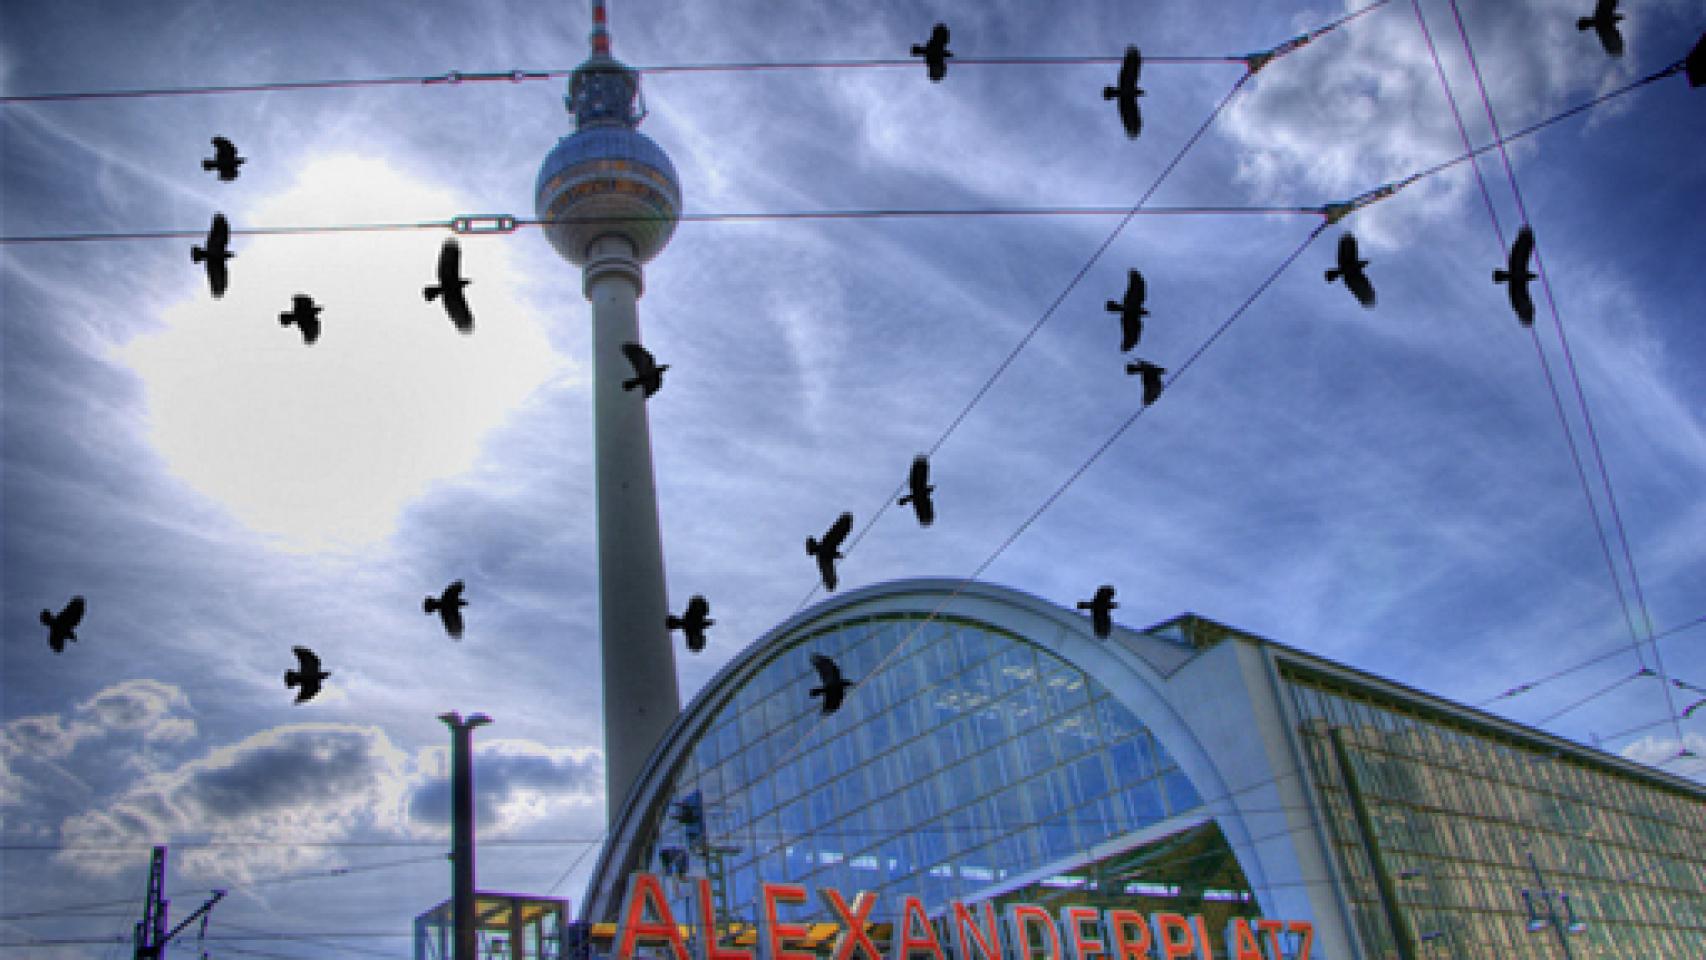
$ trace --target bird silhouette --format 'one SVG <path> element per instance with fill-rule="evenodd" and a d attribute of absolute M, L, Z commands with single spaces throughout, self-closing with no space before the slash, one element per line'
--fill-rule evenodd
<path fill-rule="evenodd" d="M 1091 600 L 1077 602 L 1077 608 L 1091 612 L 1093 633 L 1097 638 L 1106 639 L 1111 635 L 1112 624 L 1111 611 L 1119 606 L 1114 600 L 1115 588 L 1111 585 L 1101 585 L 1096 591 Z"/>
<path fill-rule="evenodd" d="M 77 641 L 75 630 L 84 615 L 86 606 L 84 598 L 80 595 L 72 597 L 65 607 L 56 615 L 46 608 L 40 612 L 40 622 L 49 628 L 48 642 L 54 653 L 62 653 L 68 641 Z"/>
<path fill-rule="evenodd" d="M 460 609 L 468 604 L 462 597 L 464 582 L 459 579 L 448 585 L 438 597 L 426 596 L 423 601 L 423 609 L 426 614 L 438 613 L 445 629 L 451 638 L 461 640 L 464 630 L 464 621 Z"/>
<path fill-rule="evenodd" d="M 1141 375 L 1143 387 L 1142 403 L 1146 407 L 1154 402 L 1161 394 L 1164 388 L 1162 376 L 1167 370 L 1146 360 L 1139 360 L 1135 362 L 1128 362 L 1125 368 L 1128 375 Z"/>
<path fill-rule="evenodd" d="M 634 370 L 636 376 L 623 381 L 622 388 L 627 391 L 638 387 L 642 388 L 644 397 L 649 398 L 660 389 L 663 372 L 670 368 L 668 364 L 660 365 L 656 363 L 654 357 L 642 345 L 633 342 L 623 343 L 621 348 Z"/>
<path fill-rule="evenodd" d="M 808 536 L 805 543 L 806 554 L 815 557 L 825 591 L 833 591 L 837 587 L 838 580 L 834 561 L 843 557 L 840 548 L 851 530 L 854 516 L 849 512 L 843 512 L 827 530 L 821 541 Z"/>
<path fill-rule="evenodd" d="M 1127 136 L 1134 139 L 1141 135 L 1142 119 L 1137 98 L 1145 95 L 1145 91 L 1138 87 L 1142 64 L 1142 58 L 1137 46 L 1127 46 L 1116 86 L 1105 87 L 1103 93 L 1104 100 L 1117 100 L 1120 117 Z"/>
<path fill-rule="evenodd" d="M 908 477 L 908 493 L 897 500 L 897 505 L 904 506 L 910 503 L 921 526 L 930 526 L 935 518 L 933 501 L 931 495 L 935 488 L 928 483 L 929 473 L 929 464 L 926 455 L 917 455 L 913 461 Z"/>
<path fill-rule="evenodd" d="M 229 239 L 229 225 L 224 215 L 216 212 L 205 241 L 205 247 L 192 245 L 191 256 L 193 263 L 204 263 L 212 295 L 216 298 L 223 297 L 228 285 L 228 274 L 226 261 L 236 255 L 228 249 Z"/>
<path fill-rule="evenodd" d="M 1621 57 L 1624 52 L 1624 40 L 1616 24 L 1624 17 L 1616 11 L 1618 0 L 1598 0 L 1591 16 L 1578 18 L 1577 27 L 1580 32 L 1593 28 L 1607 54 L 1613 57 Z"/>
<path fill-rule="evenodd" d="M 853 681 L 846 681 L 834 659 L 822 654 L 812 654 L 810 659 L 820 678 L 820 686 L 811 689 L 808 695 L 814 698 L 822 697 L 822 714 L 826 716 L 835 713 L 841 706 L 844 700 L 846 690 L 855 685 Z"/>
<path fill-rule="evenodd" d="M 1684 60 L 1684 72 L 1690 87 L 1698 87 L 1706 85 L 1706 31 L 1701 36 Z"/>
<path fill-rule="evenodd" d="M 1373 308 L 1376 303 L 1376 295 L 1373 286 L 1362 269 L 1368 265 L 1368 261 L 1360 259 L 1356 240 L 1352 234 L 1346 233 L 1340 237 L 1337 255 L 1337 267 L 1325 271 L 1325 280 L 1330 283 L 1341 278 L 1347 288 L 1365 308 Z"/>
<path fill-rule="evenodd" d="M 318 318 L 323 308 L 315 304 L 310 296 L 297 293 L 292 300 L 292 310 L 279 315 L 281 325 L 288 326 L 294 324 L 299 327 L 305 344 L 311 345 L 318 339 L 321 329 L 321 322 Z"/>
<path fill-rule="evenodd" d="M 947 67 L 946 60 L 954 55 L 946 48 L 949 41 L 949 30 L 944 23 L 936 23 L 926 44 L 915 44 L 911 46 L 911 55 L 923 58 L 926 63 L 930 80 L 938 83 L 944 78 Z"/>
<path fill-rule="evenodd" d="M 1534 306 L 1527 284 L 1538 277 L 1527 268 L 1534 248 L 1534 238 L 1531 228 L 1525 224 L 1520 229 L 1517 237 L 1510 250 L 1506 269 L 1494 269 L 1493 274 L 1494 283 L 1506 283 L 1511 306 L 1523 325 L 1531 327 L 1534 317 Z"/>
<path fill-rule="evenodd" d="M 320 692 L 322 683 L 331 674 L 321 669 L 321 662 L 318 656 L 308 648 L 303 646 L 294 646 L 293 650 L 299 662 L 299 670 L 288 670 L 283 674 L 286 688 L 300 687 L 295 703 L 300 704 L 312 698 Z"/>
<path fill-rule="evenodd" d="M 1141 272 L 1132 268 L 1128 273 L 1128 284 L 1122 301 L 1106 301 L 1106 311 L 1120 315 L 1122 332 L 1121 351 L 1126 352 L 1134 348 L 1140 340 L 1143 329 L 1143 318 L 1150 313 L 1144 306 L 1146 295 L 1146 284 Z"/>
<path fill-rule="evenodd" d="M 716 622 L 709 617 L 710 605 L 702 595 L 694 595 L 690 599 L 682 616 L 667 615 L 665 625 L 668 630 L 683 630 L 686 643 L 689 650 L 696 653 L 702 651 L 706 644 L 705 630 Z"/>
<path fill-rule="evenodd" d="M 215 157 L 202 160 L 203 170 L 217 171 L 219 180 L 227 182 L 235 180 L 239 173 L 238 169 L 247 159 L 239 156 L 232 142 L 221 136 L 214 136 L 211 141 L 215 149 Z"/>
<path fill-rule="evenodd" d="M 460 276 L 460 247 L 455 238 L 448 238 L 442 245 L 437 267 L 438 284 L 423 287 L 423 294 L 426 301 L 430 302 L 441 297 L 446 313 L 459 331 L 464 334 L 472 334 L 474 327 L 474 320 L 463 290 L 472 282 Z"/>

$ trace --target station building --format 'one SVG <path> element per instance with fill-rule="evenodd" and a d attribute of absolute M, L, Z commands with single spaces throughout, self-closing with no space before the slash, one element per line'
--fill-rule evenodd
<path fill-rule="evenodd" d="M 614 818 L 580 914 L 602 954 L 633 875 L 649 871 L 701 957 L 706 930 L 694 917 L 714 917 L 715 943 L 736 948 L 759 942 L 764 883 L 874 893 L 872 940 L 893 945 L 904 897 L 917 897 L 945 935 L 951 903 L 1103 908 L 1198 916 L 1208 931 L 1200 957 L 1233 958 L 1219 931 L 1264 917 L 1307 922 L 1314 931 L 1309 957 L 1342 960 L 1431 958 L 1678 958 L 1706 956 L 1706 792 L 1696 783 L 1191 615 L 1097 639 L 1085 615 L 1006 587 L 950 580 L 908 579 L 847 592 L 787 620 L 726 665 L 672 724 Z M 778 914 L 805 930 L 792 947 L 829 957 L 838 926 L 816 896 Z M 809 655 L 828 654 L 855 683 L 842 709 L 826 717 L 807 693 L 818 682 Z M 1303 936 L 1288 932 L 1262 947 L 1265 960 L 1303 956 Z M 1010 938 L 1003 951 L 1016 960 L 1034 951 Z"/>

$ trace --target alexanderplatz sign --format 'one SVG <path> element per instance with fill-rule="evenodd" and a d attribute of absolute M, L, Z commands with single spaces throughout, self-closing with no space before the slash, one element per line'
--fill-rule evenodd
<path fill-rule="evenodd" d="M 840 929 L 831 946 L 830 960 L 949 960 L 948 946 L 955 960 L 1008 960 L 1035 956 L 1034 944 L 1040 944 L 1043 960 L 1287 960 L 1280 947 L 1280 934 L 1296 935 L 1295 960 L 1309 960 L 1314 930 L 1309 922 L 1233 917 L 1217 939 L 1200 915 L 1096 908 L 1082 905 L 1060 907 L 1058 919 L 1038 904 L 1008 903 L 999 918 L 992 903 L 967 904 L 953 900 L 946 915 L 947 945 L 917 896 L 904 896 L 889 955 L 880 951 L 868 933 L 877 895 L 861 890 L 849 904 L 838 890 L 820 887 L 816 893 Z M 717 937 L 699 936 L 690 951 L 682 920 L 701 930 L 716 930 L 709 879 L 698 878 L 693 918 L 675 918 L 656 875 L 639 871 L 631 875 L 613 940 L 613 960 L 633 960 L 640 946 L 667 948 L 670 960 L 821 960 L 818 953 L 801 947 L 811 928 L 805 923 L 781 921 L 778 907 L 809 903 L 806 886 L 793 883 L 760 883 L 762 908 L 756 950 L 717 944 Z"/>

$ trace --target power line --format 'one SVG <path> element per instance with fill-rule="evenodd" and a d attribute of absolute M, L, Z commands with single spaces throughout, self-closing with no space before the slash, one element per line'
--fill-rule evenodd
<path fill-rule="evenodd" d="M 1618 656 L 1628 651 L 1630 645 L 1619 642 L 1616 646 L 1576 664 L 1554 671 L 1535 680 L 1518 684 L 1492 697 L 1475 703 L 1475 707 L 1484 707 L 1492 703 L 1524 694 L 1541 686 Z M 1706 616 L 1702 616 L 1677 625 L 1654 635 L 1653 642 L 1699 625 L 1706 624 Z"/>
<path fill-rule="evenodd" d="M 295 92 L 314 90 L 396 86 L 456 86 L 466 83 L 501 82 L 519 83 L 572 76 L 574 68 L 554 68 L 541 70 L 475 71 L 449 71 L 439 74 L 265 82 L 23 94 L 0 96 L 0 104 L 18 103 L 157 98 L 246 93 Z M 764 72 L 816 70 L 920 68 L 921 60 L 913 57 L 784 61 L 739 61 L 644 65 L 631 68 L 643 75 Z M 1119 65 L 1122 56 L 1089 55 L 1067 56 L 1015 56 L 963 57 L 955 55 L 954 66 L 1050 66 Z M 1145 64 L 1184 65 L 1248 62 L 1249 55 L 1144 55 Z"/>
<path fill-rule="evenodd" d="M 1584 391 L 1540 250 L 1536 241 L 1534 253 L 1535 262 L 1571 380 L 1605 493 L 1610 514 L 1619 539 L 1647 636 L 1652 646 L 1665 701 L 1680 748 L 1686 750 L 1670 687 L 1670 681 L 1661 655 L 1653 639 L 1653 626 L 1611 480 Z M 1500 128 L 1456 0 L 1450 0 L 1450 6 L 1492 131 L 1496 140 L 1500 137 Z M 1525 223 L 1532 223 L 1507 150 L 1501 143 L 1499 153 L 1517 208 Z M 1639 658 L 1639 637 L 1634 644 Z M 1538 334 L 1533 335 L 1538 349 Z"/>

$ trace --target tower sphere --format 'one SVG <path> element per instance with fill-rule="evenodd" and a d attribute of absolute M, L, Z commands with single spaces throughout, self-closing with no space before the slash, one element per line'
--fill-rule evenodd
<path fill-rule="evenodd" d="M 652 259 L 670 239 L 680 215 L 681 197 L 678 175 L 667 155 L 652 139 L 634 129 L 641 116 L 632 107 L 639 81 L 634 70 L 596 50 L 593 57 L 574 70 L 565 104 L 577 118 L 577 132 L 560 140 L 541 165 L 536 185 L 536 213 L 551 244 L 561 256 L 577 266 L 586 265 L 588 247 L 598 238 L 614 234 L 629 240 L 640 263 Z"/>

